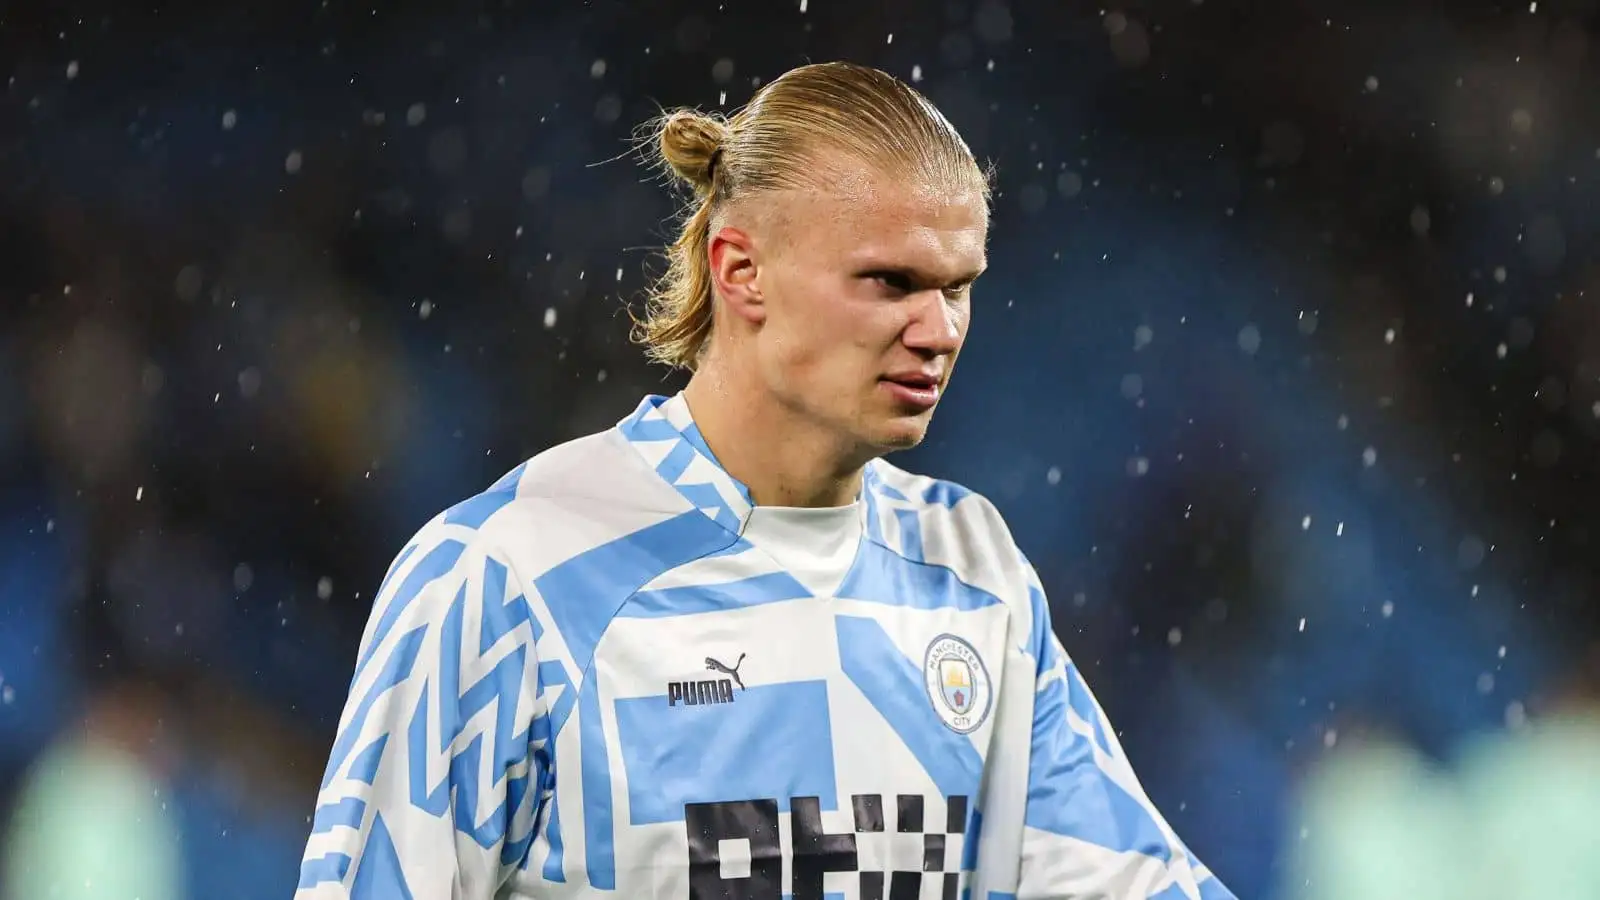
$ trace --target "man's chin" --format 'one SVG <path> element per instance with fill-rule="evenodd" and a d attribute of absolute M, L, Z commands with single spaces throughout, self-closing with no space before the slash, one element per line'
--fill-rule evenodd
<path fill-rule="evenodd" d="M 931 414 L 914 416 L 897 417 L 880 424 L 872 438 L 872 443 L 881 448 L 884 453 L 910 449 L 920 444 L 925 439 Z"/>

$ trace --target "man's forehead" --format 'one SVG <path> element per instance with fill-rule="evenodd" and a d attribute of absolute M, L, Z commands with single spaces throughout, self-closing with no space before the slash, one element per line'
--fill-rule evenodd
<path fill-rule="evenodd" d="M 801 194 L 820 203 L 835 206 L 840 214 L 853 214 L 856 218 L 955 219 L 970 220 L 972 205 L 983 206 L 983 195 L 978 185 L 961 178 L 895 175 L 861 164 L 819 163 L 806 179 L 813 183 Z"/>
<path fill-rule="evenodd" d="M 858 203 L 842 203 L 836 218 L 837 235 L 843 240 L 841 250 L 853 260 L 890 266 L 920 269 L 935 277 L 961 278 L 984 266 L 987 229 L 987 210 L 983 198 L 974 191 L 955 191 L 907 186 L 900 191 L 880 191 Z"/>
<path fill-rule="evenodd" d="M 791 223 L 805 228 L 810 223 L 825 224 L 839 233 L 847 234 L 856 243 L 891 245 L 908 242 L 916 243 L 928 240 L 933 232 L 986 231 L 987 211 L 985 197 L 976 186 L 917 178 L 898 178 L 866 170 L 844 171 L 832 177 L 819 172 L 814 189 L 793 191 L 789 200 Z"/>

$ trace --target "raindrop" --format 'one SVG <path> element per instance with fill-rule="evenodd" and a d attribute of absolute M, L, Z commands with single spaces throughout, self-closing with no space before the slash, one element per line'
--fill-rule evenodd
<path fill-rule="evenodd" d="M 1134 331 L 1134 350 L 1138 351 L 1149 345 L 1153 339 L 1153 329 L 1146 325 L 1138 325 Z"/>
<path fill-rule="evenodd" d="M 1527 719 L 1526 712 L 1523 704 L 1518 701 L 1512 701 L 1506 706 L 1504 718 L 1505 724 L 1508 729 L 1516 730 L 1525 726 Z"/>
<path fill-rule="evenodd" d="M 189 302 L 194 301 L 198 296 L 203 286 L 203 273 L 199 267 L 192 265 L 186 265 L 179 272 L 175 280 L 174 288 L 179 299 Z"/>
<path fill-rule="evenodd" d="M 66 68 L 66 76 L 68 80 L 72 80 L 76 78 L 79 72 L 79 65 L 78 61 L 74 60 L 69 62 Z"/>
<path fill-rule="evenodd" d="M 1410 225 L 1413 233 L 1419 236 L 1426 236 L 1431 228 L 1431 213 L 1425 206 L 1417 205 L 1410 214 Z"/>
<path fill-rule="evenodd" d="M 157 396 L 165 385 L 165 373 L 159 366 L 153 363 L 146 363 L 141 372 L 141 388 L 147 396 Z"/>
<path fill-rule="evenodd" d="M 1167 634 L 1167 643 L 1172 647 L 1177 647 L 1181 642 L 1183 637 L 1181 629 L 1177 627 L 1172 627 Z"/>
<path fill-rule="evenodd" d="M 221 118 L 221 126 L 223 130 L 231 130 L 237 125 L 238 116 L 235 110 L 230 109 L 225 111 Z"/>
<path fill-rule="evenodd" d="M 1520 350 L 1527 349 L 1533 341 L 1535 332 L 1532 322 L 1522 317 L 1516 317 L 1511 320 L 1508 327 L 1508 342 L 1514 348 Z"/>
<path fill-rule="evenodd" d="M 1151 51 L 1149 36 L 1144 26 L 1138 21 L 1124 19 L 1124 24 L 1121 30 L 1111 35 L 1110 40 L 1112 55 L 1120 65 L 1126 68 L 1136 68 L 1148 61 Z"/>
<path fill-rule="evenodd" d="M 603 78 L 607 70 L 607 62 L 603 59 L 595 59 L 591 64 L 589 71 L 591 78 L 598 79 Z"/>
<path fill-rule="evenodd" d="M 1369 75 L 1365 80 L 1364 87 L 1367 92 L 1375 92 L 1379 86 L 1379 79 L 1375 76 Z"/>
<path fill-rule="evenodd" d="M 1138 478 L 1147 474 L 1149 469 L 1149 461 L 1146 457 L 1140 456 L 1136 456 L 1128 459 L 1126 465 L 1126 469 L 1128 476 Z"/>
<path fill-rule="evenodd" d="M 1373 446 L 1367 446 L 1362 453 L 1362 463 L 1364 467 L 1371 467 L 1375 465 L 1377 458 L 1377 452 Z"/>
<path fill-rule="evenodd" d="M 327 600 L 331 597 L 333 585 L 331 577 L 323 576 L 317 581 L 316 591 L 317 595 L 320 600 Z"/>
<path fill-rule="evenodd" d="M 1023 187 L 1020 193 L 1020 204 L 1026 213 L 1039 213 L 1045 205 L 1048 196 L 1047 189 L 1042 185 L 1035 183 L 1029 183 Z"/>
<path fill-rule="evenodd" d="M 547 193 L 551 183 L 551 174 L 549 169 L 542 166 L 536 166 L 526 171 L 521 182 L 521 191 L 524 198 L 529 201 L 534 201 L 544 197 Z"/>
<path fill-rule="evenodd" d="M 442 217 L 441 228 L 446 239 L 451 242 L 459 244 L 465 241 L 470 234 L 472 225 L 472 215 L 470 209 L 462 207 L 450 210 Z"/>
<path fill-rule="evenodd" d="M 259 370 L 253 366 L 241 371 L 237 377 L 240 394 L 246 399 L 254 398 L 259 392 L 262 382 L 262 376 Z"/>
<path fill-rule="evenodd" d="M 555 327 L 557 320 L 557 310 L 553 307 L 548 307 L 545 311 L 543 317 L 543 325 L 547 330 Z"/>
<path fill-rule="evenodd" d="M 970 37 L 965 32 L 951 32 L 942 39 L 940 45 L 940 54 L 943 61 L 953 67 L 964 67 L 969 64 L 974 54 L 974 45 Z"/>
<path fill-rule="evenodd" d="M 303 154 L 298 150 L 294 150 L 287 155 L 284 165 L 285 172 L 292 175 L 300 172 L 303 164 Z"/>
<path fill-rule="evenodd" d="M 1052 465 L 1047 471 L 1046 476 L 1047 483 L 1052 486 L 1058 485 L 1061 480 L 1062 474 L 1060 468 Z"/>
<path fill-rule="evenodd" d="M 976 10 L 973 20 L 974 30 L 983 41 L 993 44 L 1002 43 L 1011 39 L 1013 35 L 1014 23 L 1011 12 L 1005 4 L 991 0 L 984 3 Z"/>
<path fill-rule="evenodd" d="M 242 593 L 249 590 L 253 583 L 253 572 L 250 566 L 244 563 L 240 563 L 233 571 L 232 579 L 235 590 Z"/>
<path fill-rule="evenodd" d="M 1237 343 L 1240 350 L 1249 355 L 1257 354 L 1261 344 L 1261 334 L 1257 326 L 1250 324 L 1240 329 L 1237 336 Z"/>
<path fill-rule="evenodd" d="M 1132 373 L 1123 376 L 1121 380 L 1120 393 L 1126 399 L 1135 399 L 1141 396 L 1144 388 L 1142 376 L 1136 373 Z"/>
<path fill-rule="evenodd" d="M 430 138 L 427 149 L 427 157 L 432 170 L 441 175 L 451 175 L 460 171 L 467 161 L 468 149 L 465 135 L 461 128 L 452 126 L 441 130 Z"/>
<path fill-rule="evenodd" d="M 419 318 L 425 320 L 429 318 L 433 312 L 434 306 L 431 300 L 425 299 L 419 303 Z"/>
<path fill-rule="evenodd" d="M 421 125 L 426 120 L 427 114 L 426 105 L 421 102 L 411 104 L 407 109 L 406 114 L 406 124 L 413 127 Z"/>

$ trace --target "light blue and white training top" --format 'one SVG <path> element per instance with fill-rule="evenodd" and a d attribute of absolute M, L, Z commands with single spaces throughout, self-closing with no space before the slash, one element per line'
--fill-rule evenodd
<path fill-rule="evenodd" d="M 391 565 L 371 614 L 322 784 L 296 897 L 431 900 L 614 898 L 642 900 L 992 900 L 1003 898 L 1230 898 L 1234 896 L 1194 858 L 1145 796 L 1097 702 L 1052 632 L 1042 588 L 992 504 L 962 488 L 874 461 L 855 505 L 828 509 L 758 507 L 709 452 L 681 396 L 648 398 L 616 428 L 551 448 L 425 525 Z"/>

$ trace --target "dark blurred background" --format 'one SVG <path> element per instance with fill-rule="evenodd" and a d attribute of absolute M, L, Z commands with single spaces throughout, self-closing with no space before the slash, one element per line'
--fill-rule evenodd
<path fill-rule="evenodd" d="M 369 601 L 390 559 L 419 524 L 548 445 L 614 424 L 645 394 L 679 387 L 628 343 L 625 304 L 638 301 L 680 200 L 628 155 L 635 127 L 665 105 L 731 110 L 789 66 L 839 57 L 883 67 L 926 91 L 999 171 L 991 255 L 961 373 L 926 445 L 895 462 L 972 486 L 997 502 L 1046 581 L 1059 634 L 1105 705 L 1149 791 L 1190 845 L 1241 897 L 1600 897 L 1600 727 L 1594 724 L 1600 398 L 1600 81 L 1597 0 L 1276 0 L 767 2 L 69 2 L 0 6 L 0 828 L 3 897 L 279 898 L 289 895 Z"/>

